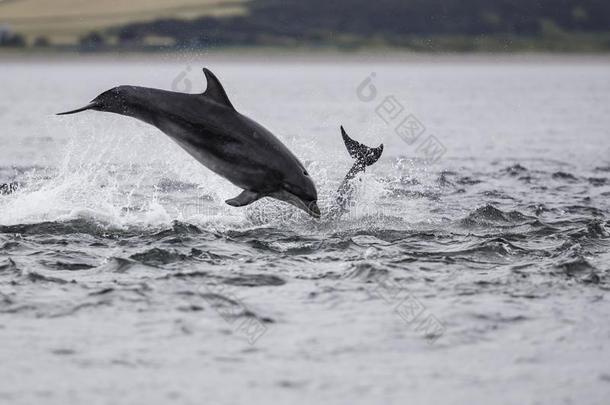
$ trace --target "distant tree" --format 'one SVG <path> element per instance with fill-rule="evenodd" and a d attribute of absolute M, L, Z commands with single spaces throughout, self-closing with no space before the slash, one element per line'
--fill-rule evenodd
<path fill-rule="evenodd" d="M 118 41 L 120 45 L 131 45 L 141 43 L 143 38 L 146 35 L 141 35 L 138 29 L 134 26 L 126 26 L 128 27 L 121 28 L 118 34 Z"/>
<path fill-rule="evenodd" d="M 33 44 L 36 47 L 48 47 L 51 45 L 50 41 L 47 37 L 43 36 L 38 36 L 35 40 Z"/>
<path fill-rule="evenodd" d="M 80 39 L 79 44 L 81 49 L 85 51 L 94 51 L 99 50 L 104 47 L 106 43 L 104 37 L 98 32 L 93 31 L 88 34 Z"/>
<path fill-rule="evenodd" d="M 395 44 L 408 43 L 411 36 L 465 36 L 508 35 L 558 39 L 563 33 L 578 32 L 610 32 L 610 1 L 604 0 L 366 0 L 250 0 L 247 4 L 248 13 L 242 16 L 220 17 L 204 17 L 192 20 L 165 19 L 151 22 L 131 24 L 121 28 L 119 34 L 119 41 L 135 41 L 153 35 L 172 38 L 177 47 L 264 44 L 289 44 L 301 42 L 314 44 L 345 40 L 350 44 L 371 40 Z"/>
<path fill-rule="evenodd" d="M 0 26 L 0 46 L 7 47 L 22 47 L 26 46 L 26 42 L 24 37 L 20 34 L 14 32 L 8 27 Z"/>

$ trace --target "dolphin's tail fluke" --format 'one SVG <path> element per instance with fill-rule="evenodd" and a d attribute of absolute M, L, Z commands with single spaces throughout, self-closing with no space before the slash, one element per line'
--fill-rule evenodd
<path fill-rule="evenodd" d="M 356 141 L 349 137 L 341 125 L 341 132 L 346 147 L 351 157 L 355 159 L 355 162 L 344 178 L 337 191 L 337 195 L 336 200 L 337 204 L 340 209 L 335 212 L 339 215 L 347 210 L 352 203 L 354 192 L 352 181 L 359 173 L 364 171 L 367 167 L 375 163 L 381 157 L 383 150 L 383 143 L 375 148 L 371 148 Z"/>
<path fill-rule="evenodd" d="M 371 148 L 356 141 L 349 137 L 342 125 L 341 127 L 341 132 L 346 147 L 351 157 L 355 159 L 358 166 L 361 166 L 361 170 L 364 170 L 364 168 L 373 164 L 379 159 L 383 151 L 383 144 L 382 144 L 375 148 Z"/>

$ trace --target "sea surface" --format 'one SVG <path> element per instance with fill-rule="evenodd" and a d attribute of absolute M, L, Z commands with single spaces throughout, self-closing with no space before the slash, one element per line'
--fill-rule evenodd
<path fill-rule="evenodd" d="M 146 59 L 0 59 L 0 402 L 10 404 L 167 404 L 274 404 L 607 404 L 610 392 L 610 59 L 603 57 L 460 57 L 342 58 L 233 58 L 171 55 Z M 284 203 L 265 199 L 242 209 L 224 204 L 240 190 L 199 164 L 157 129 L 128 118 L 97 112 L 58 117 L 55 113 L 79 107 L 114 85 L 129 84 L 195 93 L 204 91 L 203 65 L 216 72 L 236 108 L 270 129 L 301 159 L 317 185 L 323 217 L 318 221 Z M 339 218 L 330 217 L 336 189 L 353 163 L 340 137 L 340 124 L 355 139 L 370 146 L 385 145 L 382 159 L 358 178 L 350 211 Z"/>

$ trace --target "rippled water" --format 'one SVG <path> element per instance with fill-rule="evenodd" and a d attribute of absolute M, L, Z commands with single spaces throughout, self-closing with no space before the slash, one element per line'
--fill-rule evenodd
<path fill-rule="evenodd" d="M 609 217 L 610 209 L 610 72 L 607 59 L 439 59 L 385 62 L 319 61 L 315 63 L 207 60 L 158 61 L 1 62 L 0 235 L 0 398 L 11 403 L 52 402 L 202 403 L 281 403 L 487 403 L 491 395 L 500 403 L 604 403 L 610 393 Z M 129 84 L 200 91 L 205 87 L 198 66 L 209 65 L 220 78 L 237 108 L 270 128 L 300 157 L 317 184 L 323 213 L 332 206 L 336 187 L 352 164 L 338 133 L 342 123 L 353 137 L 372 146 L 385 143 L 384 157 L 358 180 L 354 207 L 343 218 L 315 220 L 285 204 L 264 200 L 239 210 L 222 203 L 240 191 L 198 164 L 157 130 L 126 118 L 96 112 L 58 118 L 51 114 L 81 105 L 112 85 Z M 428 164 L 417 143 L 408 146 L 375 111 L 385 96 L 392 96 L 425 126 L 447 150 L 438 163 Z M 361 101 L 356 89 L 373 72 L 376 101 Z"/>

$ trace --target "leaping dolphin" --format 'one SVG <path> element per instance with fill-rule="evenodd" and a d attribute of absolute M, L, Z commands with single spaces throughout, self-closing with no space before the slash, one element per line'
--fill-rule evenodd
<path fill-rule="evenodd" d="M 209 69 L 203 68 L 207 81 L 207 90 L 202 94 L 186 94 L 156 89 L 132 86 L 119 86 L 102 93 L 87 106 L 58 115 L 72 114 L 88 110 L 109 112 L 132 117 L 153 125 L 166 134 L 203 165 L 244 190 L 239 195 L 225 202 L 236 207 L 247 205 L 263 197 L 271 197 L 294 205 L 316 218 L 320 218 L 320 211 L 317 205 L 317 193 L 315 185 L 301 162 L 269 131 L 256 122 L 236 111 L 219 80 Z"/>
<path fill-rule="evenodd" d="M 90 110 L 114 113 L 135 118 L 157 127 L 203 165 L 244 190 L 239 195 L 225 202 L 235 207 L 246 206 L 264 197 L 271 197 L 291 204 L 317 218 L 321 217 L 317 202 L 317 190 L 306 169 L 291 151 L 268 130 L 253 120 L 239 113 L 232 104 L 219 80 L 209 69 L 203 68 L 208 86 L 203 94 L 188 94 L 135 86 L 119 86 L 102 93 L 84 107 L 57 114 L 64 115 Z M 350 191 L 347 186 L 351 178 L 378 159 L 382 148 L 374 160 L 367 160 L 366 156 L 375 156 L 373 150 L 350 139 L 342 129 L 344 140 L 350 153 L 357 161 L 343 183 L 344 192 Z M 338 200 L 345 209 L 343 200 Z"/>

